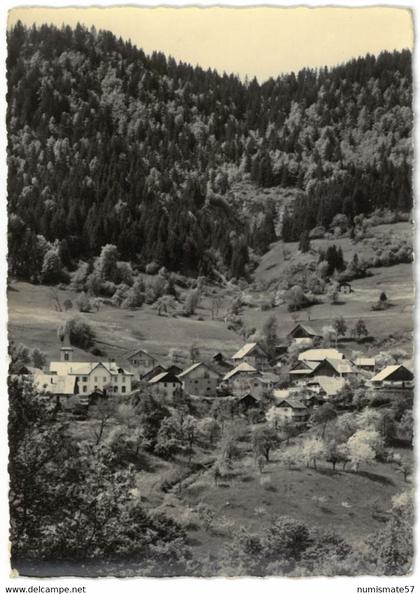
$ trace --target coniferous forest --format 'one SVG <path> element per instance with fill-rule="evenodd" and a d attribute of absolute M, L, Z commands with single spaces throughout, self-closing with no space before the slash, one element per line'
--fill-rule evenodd
<path fill-rule="evenodd" d="M 228 196 L 233 181 L 247 180 L 259 187 L 295 188 L 300 192 L 283 214 L 282 235 L 285 241 L 298 240 L 302 233 L 320 225 L 327 226 L 338 212 L 352 217 L 381 208 L 408 212 L 412 206 L 412 85 L 411 52 L 406 51 L 364 56 L 333 68 L 306 69 L 260 83 L 180 63 L 157 52 L 147 57 L 142 50 L 108 32 L 93 29 L 45 26 L 26 28 L 19 22 L 8 34 L 8 158 L 9 258 L 10 274 L 30 281 L 37 277 L 47 246 L 56 245 L 63 266 L 69 268 L 79 260 L 91 261 L 107 243 L 117 246 L 120 257 L 142 268 L 149 262 L 188 274 L 207 274 L 215 265 L 236 277 L 242 276 L 252 249 L 261 254 L 275 238 L 273 205 L 268 200 L 256 222 Z"/>

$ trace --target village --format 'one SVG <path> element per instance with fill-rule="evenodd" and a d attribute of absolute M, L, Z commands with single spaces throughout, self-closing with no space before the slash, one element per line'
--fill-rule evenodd
<path fill-rule="evenodd" d="M 92 401 L 147 392 L 162 404 L 175 407 L 184 395 L 211 404 L 216 398 L 232 402 L 238 414 L 267 411 L 268 418 L 274 416 L 278 425 L 289 423 L 301 428 L 306 427 L 313 411 L 328 402 L 335 402 L 339 409 L 349 411 L 359 408 L 349 394 L 356 389 L 362 389 L 376 398 L 385 397 L 383 404 L 411 393 L 415 385 L 411 359 L 392 365 L 381 364 L 372 356 L 359 356 L 350 361 L 338 348 L 314 346 L 323 338 L 309 325 L 298 322 L 285 338 L 285 344 L 276 347 L 274 357 L 270 356 L 261 344 L 254 342 L 247 343 L 231 355 L 217 351 L 210 359 L 195 361 L 184 369 L 175 364 L 166 364 L 141 347 L 125 355 L 121 361 L 104 361 L 78 362 L 74 360 L 74 351 L 67 334 L 61 343 L 59 360 L 50 362 L 48 368 L 43 370 L 22 365 L 17 374 L 31 376 L 37 389 L 54 400 L 59 408 L 79 416 L 85 416 Z M 347 398 L 339 398 L 347 392 Z"/>

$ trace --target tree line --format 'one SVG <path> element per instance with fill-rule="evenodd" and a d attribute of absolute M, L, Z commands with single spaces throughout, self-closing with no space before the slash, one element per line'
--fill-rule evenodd
<path fill-rule="evenodd" d="M 195 275 L 216 267 L 235 277 L 246 275 L 250 249 L 261 255 L 275 238 L 272 202 L 262 203 L 258 218 L 231 200 L 232 183 L 249 179 L 260 187 L 295 187 L 302 195 L 283 219 L 284 239 L 297 239 L 304 230 L 319 224 L 326 226 L 338 211 L 352 216 L 372 210 L 379 205 L 404 210 L 411 208 L 411 172 L 412 84 L 410 51 L 394 52 L 356 59 L 335 68 L 306 69 L 260 83 L 191 66 L 157 52 L 148 56 L 140 49 L 106 31 L 77 27 L 34 26 L 28 29 L 18 22 L 8 33 L 8 190 L 10 221 L 9 234 L 11 273 L 29 279 L 39 268 L 40 243 L 66 242 L 63 251 L 72 260 L 92 258 L 106 243 L 116 245 L 122 258 L 144 266 L 154 260 L 161 266 Z"/>

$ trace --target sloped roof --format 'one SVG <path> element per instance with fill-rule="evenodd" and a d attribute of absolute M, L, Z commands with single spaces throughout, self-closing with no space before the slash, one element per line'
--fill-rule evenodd
<path fill-rule="evenodd" d="M 99 361 L 91 362 L 59 361 L 52 361 L 49 368 L 51 372 L 61 375 L 89 375 L 95 368 L 102 366 L 112 375 L 117 375 L 119 369 L 123 369 L 114 362 L 97 362 Z M 123 370 L 124 375 L 134 375 L 131 373 L 124 369 Z"/>
<path fill-rule="evenodd" d="M 342 390 L 346 382 L 344 378 L 322 377 L 317 377 L 317 381 L 321 387 L 326 393 L 329 396 L 333 396 L 337 394 L 341 390 Z"/>
<path fill-rule="evenodd" d="M 155 357 L 149 353 L 146 349 L 142 348 L 139 348 L 135 350 L 130 352 L 125 355 L 125 358 L 128 359 L 140 353 L 144 353 L 155 361 L 157 360 L 156 357 Z"/>
<path fill-rule="evenodd" d="M 277 407 L 283 407 L 288 406 L 291 408 L 299 410 L 306 410 L 307 408 L 305 404 L 300 400 L 296 398 L 290 397 L 280 401 L 277 405 Z"/>
<path fill-rule="evenodd" d="M 314 375 L 316 375 L 318 368 L 323 366 L 322 365 L 326 362 L 330 364 L 334 368 L 337 373 L 341 374 L 345 374 L 352 373 L 353 369 L 350 362 L 344 359 L 339 360 L 331 358 L 327 358 L 322 361 L 320 361 L 314 371 Z"/>
<path fill-rule="evenodd" d="M 305 361 L 321 361 L 328 358 L 337 360 L 344 359 L 344 355 L 337 350 L 333 348 L 321 348 L 319 349 L 310 349 L 303 352 L 299 354 L 298 359 Z"/>
<path fill-rule="evenodd" d="M 220 378 L 221 374 L 215 367 L 210 365 L 206 362 L 204 362 L 200 361 L 200 362 L 195 363 L 178 375 L 179 379 L 188 375 L 193 371 L 201 366 L 205 367 L 207 369 L 215 374 Z"/>
<path fill-rule="evenodd" d="M 163 366 L 159 364 L 154 367 L 143 375 L 142 374 L 142 379 L 146 381 L 150 380 L 151 379 L 160 373 L 167 371 Z"/>
<path fill-rule="evenodd" d="M 247 343 L 238 351 L 232 356 L 232 359 L 241 359 L 246 356 L 249 355 L 257 348 L 265 354 L 265 352 L 263 348 L 257 343 Z"/>
<path fill-rule="evenodd" d="M 310 326 L 306 324 L 301 323 L 297 323 L 294 327 L 288 334 L 287 336 L 291 336 L 297 330 L 295 329 L 302 328 L 308 334 L 312 336 L 320 336 L 320 333 L 316 331 Z"/>
<path fill-rule="evenodd" d="M 34 378 L 34 383 L 37 388 L 53 394 L 73 395 L 75 392 L 75 387 L 77 379 L 75 376 L 67 375 L 45 374 L 37 374 Z"/>
<path fill-rule="evenodd" d="M 318 367 L 319 363 L 320 362 L 314 361 L 300 361 L 296 366 L 292 368 L 289 372 L 290 375 L 301 375 L 303 376 L 312 374 L 313 371 Z M 304 368 L 300 367 L 299 363 L 304 364 Z"/>
<path fill-rule="evenodd" d="M 389 365 L 382 370 L 371 379 L 372 382 L 384 381 L 386 380 L 391 376 L 398 370 L 402 368 L 408 372 L 412 375 L 412 373 L 406 366 L 402 365 Z"/>
<path fill-rule="evenodd" d="M 227 380 L 232 378 L 235 375 L 242 372 L 245 373 L 259 373 L 253 366 L 245 362 L 243 362 L 227 373 L 223 378 L 223 380 Z"/>
<path fill-rule="evenodd" d="M 150 384 L 154 384 L 158 383 L 162 381 L 170 382 L 175 383 L 173 382 L 181 383 L 178 377 L 166 371 L 163 371 L 163 372 L 151 378 L 148 383 Z"/>

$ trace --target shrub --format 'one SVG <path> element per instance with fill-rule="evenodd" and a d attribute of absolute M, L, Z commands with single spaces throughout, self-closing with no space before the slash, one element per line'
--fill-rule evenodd
<path fill-rule="evenodd" d="M 76 302 L 77 307 L 79 311 L 83 313 L 87 313 L 91 311 L 91 306 L 90 301 L 86 293 L 84 292 L 77 297 Z"/>
<path fill-rule="evenodd" d="M 84 350 L 87 350 L 94 346 L 95 340 L 95 335 L 89 324 L 79 318 L 73 318 L 67 321 L 64 325 L 60 327 L 58 333 L 61 340 L 63 340 L 66 333 L 68 333 L 71 344 Z"/>

